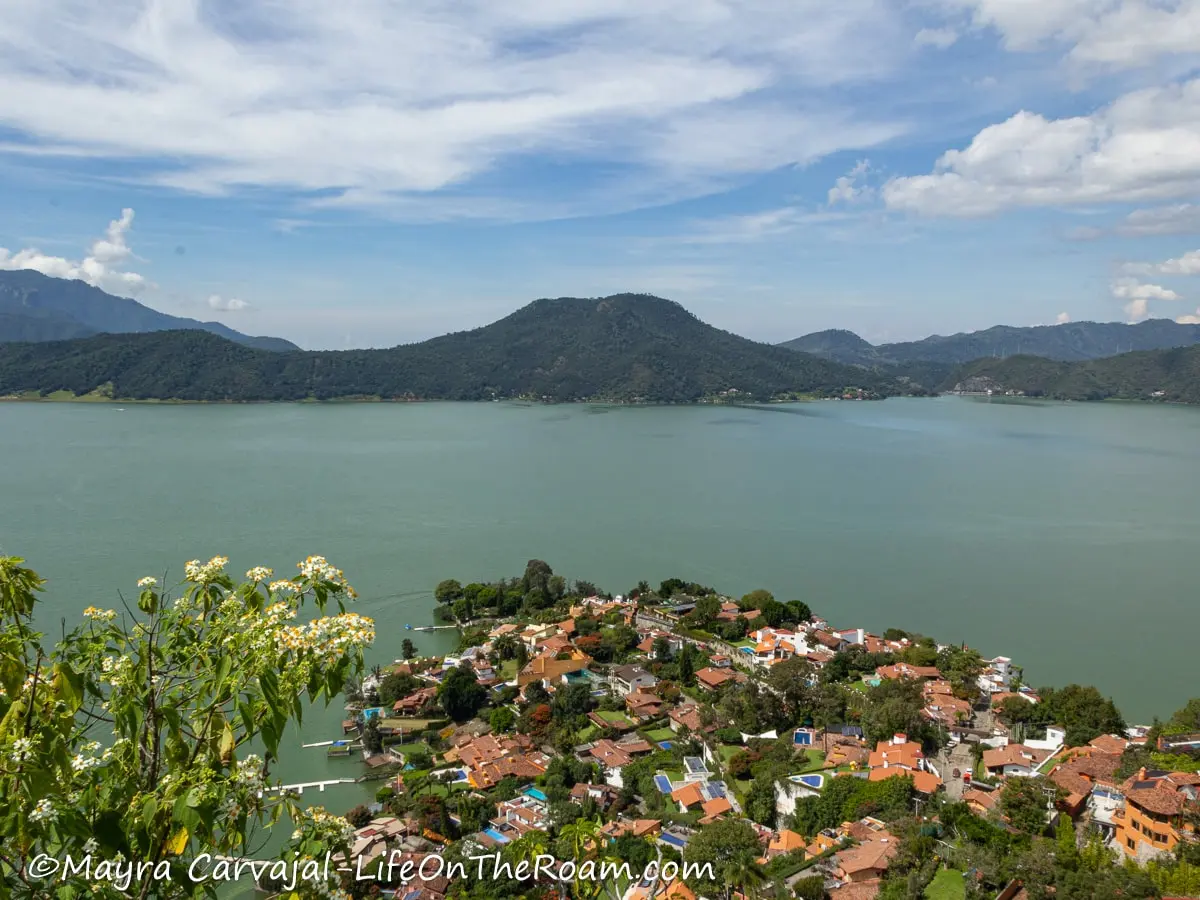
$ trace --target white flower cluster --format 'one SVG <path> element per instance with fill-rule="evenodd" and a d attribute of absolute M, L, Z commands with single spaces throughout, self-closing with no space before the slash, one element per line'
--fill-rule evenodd
<path fill-rule="evenodd" d="M 113 687 L 129 686 L 132 682 L 134 667 L 133 660 L 127 656 L 120 656 L 116 657 L 105 657 L 101 664 L 101 670 L 105 677 L 105 681 Z"/>
<path fill-rule="evenodd" d="M 345 593 L 352 598 L 357 596 L 353 588 L 346 582 L 343 571 L 330 564 L 323 556 L 310 556 L 302 562 L 297 564 L 302 576 L 310 580 L 327 582 Z"/>
<path fill-rule="evenodd" d="M 292 834 L 295 841 L 306 832 L 317 839 L 329 842 L 350 844 L 354 837 L 354 828 L 345 818 L 331 814 L 320 807 L 311 807 L 301 811 L 300 828 Z"/>
<path fill-rule="evenodd" d="M 39 800 L 34 810 L 30 814 L 28 819 L 32 822 L 52 822 L 57 819 L 58 813 L 51 802 L 47 798 Z"/>
<path fill-rule="evenodd" d="M 28 760 L 32 754 L 33 745 L 31 740 L 27 738 L 18 738 L 13 744 L 12 748 L 9 753 L 10 760 L 18 765 Z"/>
<path fill-rule="evenodd" d="M 114 620 L 116 616 L 116 612 L 110 609 L 108 610 L 101 609 L 93 606 L 88 606 L 83 612 L 84 616 L 99 622 L 110 622 Z"/>
<path fill-rule="evenodd" d="M 263 760 L 256 755 L 252 754 L 237 762 L 233 775 L 233 779 L 236 783 L 256 793 L 265 789 L 264 766 Z"/>
<path fill-rule="evenodd" d="M 260 582 L 267 581 L 273 574 L 273 569 L 261 566 L 257 566 L 250 569 L 246 572 L 246 579 L 256 584 Z"/>
<path fill-rule="evenodd" d="M 185 563 L 185 577 L 190 582 L 201 584 L 210 583 L 224 573 L 225 567 L 228 563 L 228 558 L 223 556 L 215 556 L 206 563 L 202 564 L 199 560 L 192 560 Z"/>
<path fill-rule="evenodd" d="M 137 582 L 137 587 L 140 589 L 151 589 L 157 586 L 158 582 L 157 578 L 150 576 L 141 578 Z"/>
<path fill-rule="evenodd" d="M 295 583 L 289 580 L 277 580 L 269 584 L 269 590 L 271 594 L 280 593 L 296 593 L 299 589 Z"/>
<path fill-rule="evenodd" d="M 372 619 L 353 613 L 346 613 L 335 616 L 319 618 L 301 626 L 288 626 L 281 629 L 276 637 L 277 650 L 298 652 L 310 652 L 326 658 L 336 658 L 356 648 L 363 648 L 373 643 L 375 638 L 375 627 Z"/>

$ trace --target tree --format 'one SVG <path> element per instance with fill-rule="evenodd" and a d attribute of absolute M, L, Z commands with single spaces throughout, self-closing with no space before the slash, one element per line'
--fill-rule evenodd
<path fill-rule="evenodd" d="M 731 867 L 744 864 L 753 864 L 761 854 L 761 848 L 756 833 L 750 824 L 744 819 L 724 819 L 702 827 L 690 840 L 683 854 L 685 861 L 699 865 L 712 864 L 715 879 L 697 879 L 697 893 L 729 895 L 730 886 L 727 875 Z"/>
<path fill-rule="evenodd" d="M 773 828 L 777 819 L 775 778 L 769 775 L 760 775 L 752 783 L 746 795 L 746 814 L 752 819 L 762 825 Z"/>
<path fill-rule="evenodd" d="M 380 683 L 378 690 L 379 699 L 381 704 L 388 707 L 393 706 L 396 701 L 407 696 L 417 689 L 421 683 L 411 675 L 402 673 L 389 673 Z"/>
<path fill-rule="evenodd" d="M 569 717 L 587 714 L 592 705 L 590 687 L 586 684 L 578 683 L 558 688 L 554 693 L 552 707 L 556 716 Z"/>
<path fill-rule="evenodd" d="M 921 684 L 915 680 L 899 679 L 889 679 L 867 692 L 867 704 L 862 714 L 862 726 L 870 744 L 889 739 L 896 733 L 906 733 L 912 740 L 923 742 L 932 736 L 931 727 L 921 714 L 924 705 Z"/>
<path fill-rule="evenodd" d="M 764 604 L 769 601 L 773 602 L 775 599 L 772 593 L 763 589 L 759 589 L 749 592 L 743 596 L 738 604 L 739 608 L 744 611 L 749 610 L 761 610 Z"/>
<path fill-rule="evenodd" d="M 800 878 L 793 886 L 793 892 L 797 900 L 824 900 L 826 894 L 824 885 L 825 879 L 821 874 Z"/>
<path fill-rule="evenodd" d="M 771 667 L 767 678 L 768 683 L 780 696 L 794 725 L 804 718 L 812 713 L 816 675 L 815 669 L 807 659 L 800 657 L 794 657 L 782 661 Z"/>
<path fill-rule="evenodd" d="M 403 659 L 408 660 L 413 659 L 417 654 L 415 646 L 411 639 L 407 638 L 404 638 L 401 644 L 401 655 Z"/>
<path fill-rule="evenodd" d="M 379 719 L 379 715 L 374 715 L 367 719 L 363 728 L 363 745 L 365 750 L 370 754 L 374 755 L 382 752 L 383 748 L 383 740 L 380 732 Z"/>
<path fill-rule="evenodd" d="M 719 599 L 715 596 L 710 595 L 708 596 L 703 596 L 697 599 L 695 608 L 692 614 L 693 618 L 702 626 L 712 623 L 721 612 L 721 604 Z"/>
<path fill-rule="evenodd" d="M 668 661 L 671 656 L 670 642 L 666 637 L 660 636 L 655 638 L 652 644 L 652 653 L 655 660 L 662 661 Z"/>
<path fill-rule="evenodd" d="M 750 778 L 753 765 L 761 759 L 761 754 L 748 750 L 741 750 L 731 756 L 727 767 L 728 773 L 732 778 L 744 780 Z"/>
<path fill-rule="evenodd" d="M 456 722 L 464 722 L 474 717 L 487 698 L 487 690 L 479 683 L 473 670 L 466 666 L 460 666 L 451 670 L 444 678 L 438 690 L 438 700 L 444 712 Z"/>
<path fill-rule="evenodd" d="M 692 685 L 695 680 L 695 660 L 696 652 L 693 646 L 689 643 L 685 643 L 680 652 L 677 662 L 678 676 L 680 684 L 687 686 Z"/>
<path fill-rule="evenodd" d="M 373 817 L 370 811 L 364 805 L 359 805 L 350 810 L 345 817 L 348 822 L 355 828 L 362 828 L 369 824 Z"/>
<path fill-rule="evenodd" d="M 492 732 L 497 734 L 501 734 L 512 729 L 516 721 L 516 715 L 508 706 L 501 706 L 492 710 L 489 717 L 489 725 Z"/>
<path fill-rule="evenodd" d="M 1020 776 L 1006 779 L 1000 795 L 1000 807 L 1002 812 L 1012 826 L 1022 832 L 1036 836 L 1045 832 L 1048 822 L 1048 813 L 1053 807 L 1054 801 L 1062 795 L 1061 789 L 1046 779 Z"/>
<path fill-rule="evenodd" d="M 271 570 L 256 566 L 240 584 L 227 574 L 225 557 L 187 563 L 178 597 L 160 590 L 156 578 L 141 579 L 137 599 L 121 612 L 88 607 L 86 624 L 63 633 L 50 650 L 33 627 L 36 596 L 44 582 L 17 557 L 0 559 L 0 791 L 6 802 L 0 821 L 0 895 L 41 897 L 47 885 L 30 877 L 28 864 L 36 855 L 83 858 L 95 846 L 102 857 L 138 860 L 159 871 L 201 851 L 238 857 L 254 855 L 250 837 L 283 813 L 293 818 L 297 831 L 285 852 L 320 858 L 327 851 L 345 851 L 353 831 L 347 821 L 317 808 L 302 811 L 289 794 L 268 791 L 268 765 L 277 758 L 282 737 L 306 704 L 330 702 L 362 668 L 362 652 L 375 636 L 372 622 L 343 608 L 354 595 L 341 572 L 319 557 L 307 558 L 294 579 L 270 582 Z M 126 897 L 110 883 L 85 884 L 81 874 L 60 873 L 53 889 L 64 896 Z M 177 878 L 171 882 L 145 881 L 168 896 L 198 896 L 206 887 Z M 306 603 L 338 610 L 307 624 L 299 614 Z"/>
<path fill-rule="evenodd" d="M 463 597 L 463 589 L 461 584 L 455 579 L 447 579 L 440 582 L 435 588 L 434 595 L 438 603 L 451 603 Z"/>

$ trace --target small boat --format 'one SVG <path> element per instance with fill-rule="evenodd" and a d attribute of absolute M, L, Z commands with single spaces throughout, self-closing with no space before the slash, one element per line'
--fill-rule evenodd
<path fill-rule="evenodd" d="M 406 630 L 413 630 L 413 627 L 409 624 L 406 623 L 404 627 L 405 627 Z"/>

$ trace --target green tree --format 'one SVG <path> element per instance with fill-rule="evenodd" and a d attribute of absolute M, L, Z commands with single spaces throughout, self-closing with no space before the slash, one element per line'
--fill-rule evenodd
<path fill-rule="evenodd" d="M 746 814 L 752 819 L 762 825 L 773 828 L 777 819 L 775 778 L 768 774 L 757 777 L 751 784 L 746 796 Z"/>
<path fill-rule="evenodd" d="M 383 748 L 383 740 L 380 732 L 379 719 L 379 715 L 374 715 L 367 719 L 363 727 L 363 745 L 365 750 L 370 754 L 378 754 L 382 752 Z"/>
<path fill-rule="evenodd" d="M 731 867 L 754 864 L 762 852 L 756 833 L 750 824 L 744 819 L 724 819 L 702 827 L 692 838 L 683 852 L 685 861 L 699 865 L 710 864 L 715 877 L 711 879 L 696 879 L 693 887 L 699 893 L 729 896 L 730 886 L 727 877 Z"/>
<path fill-rule="evenodd" d="M 668 661 L 671 656 L 670 642 L 666 637 L 660 636 L 655 638 L 652 644 L 652 653 L 655 660 L 662 661 Z"/>
<path fill-rule="evenodd" d="M 415 691 L 420 686 L 420 682 L 411 675 L 403 673 L 390 673 L 379 683 L 378 694 L 380 702 L 383 706 L 392 707 L 397 700 L 402 699 Z"/>
<path fill-rule="evenodd" d="M 42 580 L 17 557 L 0 559 L 0 789 L 6 808 L 0 819 L 0 896 L 45 896 L 44 884 L 31 878 L 27 863 L 39 854 L 80 859 L 93 848 L 106 860 L 120 855 L 152 866 L 172 867 L 200 851 L 233 856 L 253 855 L 252 836 L 285 814 L 295 822 L 296 833 L 284 852 L 321 857 L 328 850 L 345 850 L 352 833 L 349 823 L 316 807 L 302 811 L 289 795 L 270 791 L 268 765 L 278 757 L 280 740 L 306 704 L 330 702 L 362 668 L 362 652 L 375 636 L 371 621 L 343 609 L 354 595 L 340 571 L 318 556 L 305 559 L 296 578 L 271 582 L 271 570 L 256 566 L 240 584 L 225 571 L 226 558 L 188 562 L 178 597 L 162 592 L 154 578 L 141 579 L 136 602 L 118 612 L 88 607 L 86 624 L 63 634 L 53 649 L 47 649 L 31 623 Z M 61 875 L 55 889 L 60 896 L 123 897 L 127 894 L 110 884 L 85 884 L 79 875 Z M 151 882 L 162 897 L 196 896 L 206 891 L 176 870 L 170 882 Z M 338 612 L 293 625 L 305 603 L 314 603 L 320 613 L 335 604 Z"/>
<path fill-rule="evenodd" d="M 764 589 L 757 589 L 746 594 L 742 597 L 738 605 L 741 610 L 761 610 L 766 602 L 775 602 L 774 594 Z"/>
<path fill-rule="evenodd" d="M 1019 777 L 1009 777 L 1000 791 L 1000 809 L 1014 828 L 1031 835 L 1040 835 L 1046 831 L 1050 812 L 1053 808 L 1054 801 L 1062 795 L 1061 789 L 1045 778 Z"/>
<path fill-rule="evenodd" d="M 511 730 L 516 722 L 516 715 L 508 706 L 501 706 L 492 710 L 489 717 L 489 725 L 493 733 L 500 734 Z"/>
<path fill-rule="evenodd" d="M 415 646 L 412 640 L 408 638 L 403 638 L 401 645 L 401 655 L 403 659 L 408 660 L 413 659 L 417 654 Z"/>
<path fill-rule="evenodd" d="M 487 690 L 479 683 L 473 670 L 466 666 L 459 666 L 447 673 L 438 689 L 438 700 L 444 712 L 456 722 L 466 721 L 474 717 L 487 698 Z"/>
<path fill-rule="evenodd" d="M 435 589 L 434 596 L 438 603 L 451 603 L 463 597 L 463 589 L 461 584 L 455 579 L 447 579 L 440 582 Z"/>

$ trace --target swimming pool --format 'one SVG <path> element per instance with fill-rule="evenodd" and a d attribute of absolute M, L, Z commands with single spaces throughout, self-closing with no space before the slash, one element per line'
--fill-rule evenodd
<path fill-rule="evenodd" d="M 654 782 L 656 786 L 661 793 L 667 794 L 671 793 L 672 789 L 670 779 L 665 775 L 654 775 Z"/>
<path fill-rule="evenodd" d="M 501 843 L 508 843 L 511 839 L 493 828 L 486 828 L 483 833 Z"/>
<path fill-rule="evenodd" d="M 524 794 L 533 798 L 544 802 L 548 799 L 546 794 L 539 789 L 531 787 L 525 790 Z"/>
<path fill-rule="evenodd" d="M 682 849 L 686 847 L 688 842 L 684 838 L 668 833 L 664 833 L 659 836 L 659 840 L 672 846 Z"/>

